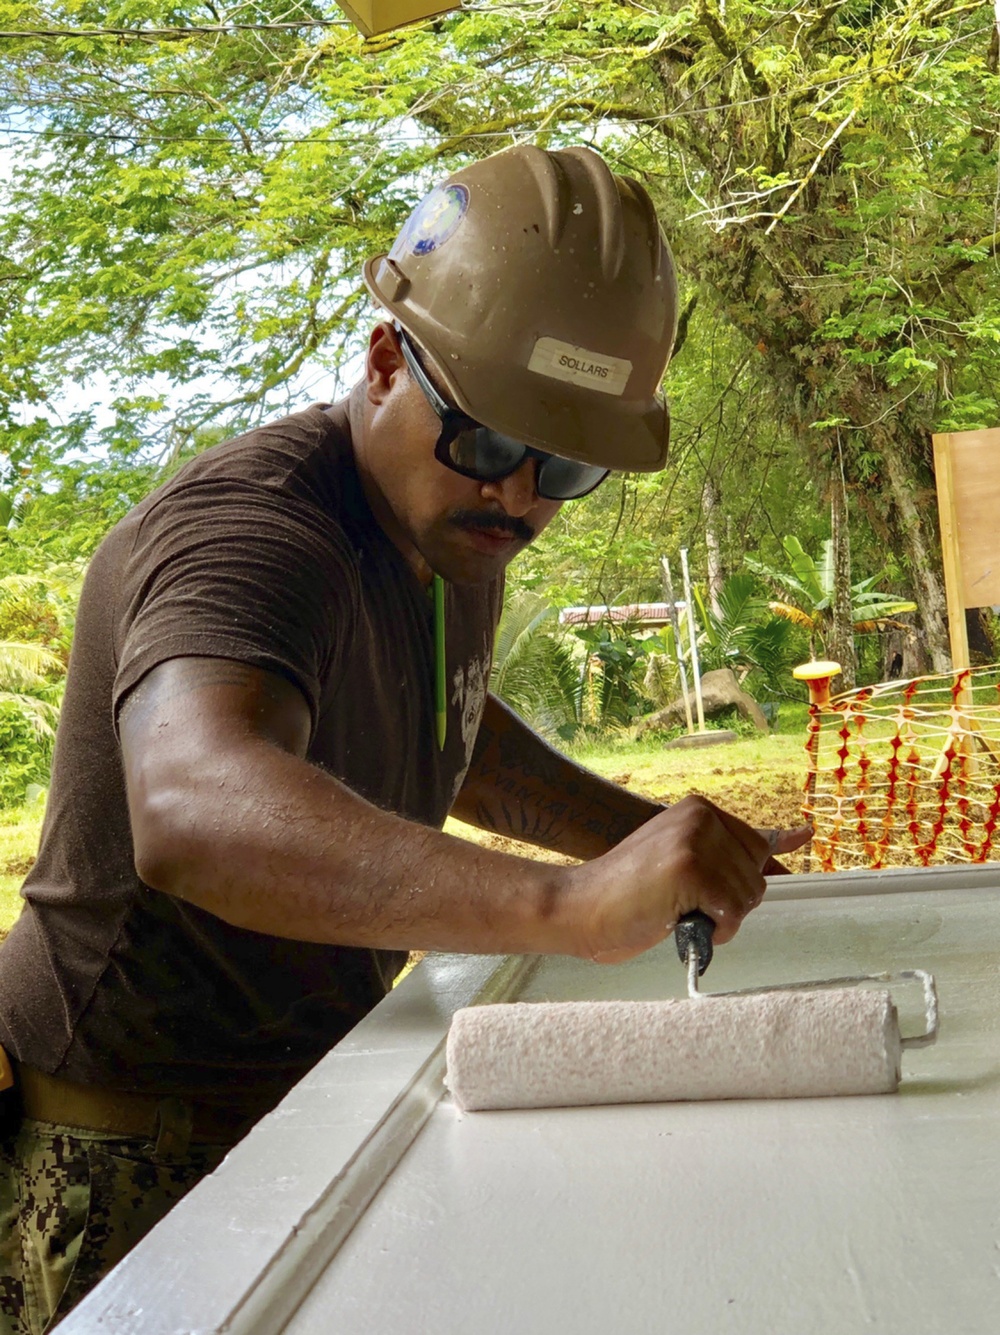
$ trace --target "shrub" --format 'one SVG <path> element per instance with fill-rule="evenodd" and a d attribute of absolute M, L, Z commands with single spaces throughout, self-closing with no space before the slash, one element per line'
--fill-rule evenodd
<path fill-rule="evenodd" d="M 0 701 L 0 808 L 16 806 L 24 802 L 29 784 L 47 785 L 51 763 L 53 739 L 51 735 L 40 731 L 21 707 L 13 701 Z"/>

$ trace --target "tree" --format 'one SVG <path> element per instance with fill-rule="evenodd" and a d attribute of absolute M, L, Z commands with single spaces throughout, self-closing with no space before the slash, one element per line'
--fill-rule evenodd
<path fill-rule="evenodd" d="M 11 475 L 94 438 L 123 453 L 142 447 L 169 458 L 208 425 L 233 429 L 301 394 L 305 368 L 344 369 L 357 347 L 352 332 L 369 314 L 357 282 L 358 258 L 383 246 L 430 175 L 529 135 L 552 146 L 571 140 L 597 142 L 620 169 L 643 177 L 658 196 L 685 283 L 684 344 L 669 381 L 680 407 L 703 398 L 684 369 L 686 355 L 724 322 L 731 332 L 733 396 L 766 384 L 770 408 L 748 433 L 723 401 L 718 417 L 747 459 L 767 454 L 769 434 L 791 434 L 821 496 L 837 472 L 874 534 L 870 546 L 900 552 L 937 668 L 947 656 L 930 487 L 929 431 L 995 421 L 999 316 L 994 215 L 997 39 L 989 8 L 930 0 L 767 7 L 758 0 L 633 4 L 596 0 L 529 0 L 462 13 L 368 42 L 306 2 L 278 11 L 262 3 L 205 11 L 190 0 L 164 7 L 154 0 L 136 21 L 132 9 L 8 3 L 7 57 L 0 74 L 0 107 L 26 146 L 1 202 L 0 414 Z M 690 471 L 668 507 L 637 485 L 625 495 L 625 513 L 648 514 L 653 549 L 678 527 L 694 524 L 707 466 L 694 447 L 710 437 L 712 417 L 697 415 L 680 432 Z M 64 393 L 99 372 L 112 377 L 113 421 Z"/>

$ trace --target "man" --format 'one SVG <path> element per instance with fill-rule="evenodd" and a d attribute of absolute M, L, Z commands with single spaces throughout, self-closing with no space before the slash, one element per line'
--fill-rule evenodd
<path fill-rule="evenodd" d="M 342 404 L 312 408 L 206 452 L 135 508 L 95 554 L 81 603 L 39 860 L 25 884 L 26 909 L 0 954 L 0 1040 L 13 1060 L 24 1118 L 8 1149 L 3 1308 L 9 1329 L 36 1332 L 61 1315 L 383 994 L 409 949 L 570 953 L 601 961 L 623 960 L 661 940 L 685 911 L 703 908 L 724 943 L 762 896 L 769 841 L 704 800 L 689 798 L 668 811 L 578 768 L 549 748 L 486 690 L 506 564 L 571 500 L 592 490 L 612 467 L 655 470 L 665 462 L 669 417 L 657 394 L 675 331 L 675 286 L 670 256 L 644 189 L 612 174 L 594 152 L 519 147 L 461 171 L 419 204 L 390 253 L 367 263 L 365 281 L 389 317 L 372 331 L 363 380 Z M 447 813 L 585 859 L 570 868 L 492 852 L 440 833 Z"/>

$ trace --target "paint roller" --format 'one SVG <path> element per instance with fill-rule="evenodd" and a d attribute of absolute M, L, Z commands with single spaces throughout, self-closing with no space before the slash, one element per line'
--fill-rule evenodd
<path fill-rule="evenodd" d="M 937 998 L 933 976 L 921 970 L 851 976 L 724 993 L 700 993 L 697 984 L 712 958 L 712 920 L 702 913 L 686 914 L 675 930 L 677 950 L 688 971 L 688 998 L 679 1000 L 506 1003 L 469 1007 L 455 1013 L 448 1037 L 446 1083 L 457 1105 L 465 1111 L 712 1099 L 815 1097 L 896 1092 L 900 1082 L 902 1049 L 934 1043 L 937 1031 Z M 862 988 L 856 984 L 892 983 L 916 979 L 923 987 L 926 1022 L 923 1034 L 902 1038 L 897 1011 L 888 987 Z"/>

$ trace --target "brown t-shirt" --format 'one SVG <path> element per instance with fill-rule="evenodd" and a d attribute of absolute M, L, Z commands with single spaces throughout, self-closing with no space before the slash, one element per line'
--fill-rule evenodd
<path fill-rule="evenodd" d="M 446 747 L 439 751 L 435 733 L 432 605 L 428 593 L 374 520 L 355 471 L 345 406 L 311 408 L 206 451 L 138 506 L 106 538 L 91 563 L 81 599 L 39 857 L 24 886 L 24 911 L 0 951 L 0 1042 L 22 1061 L 50 1073 L 114 1087 L 220 1098 L 280 1095 L 383 996 L 402 959 L 398 954 L 289 941 L 231 926 L 206 911 L 146 886 L 136 874 L 115 714 L 125 696 L 156 664 L 178 656 L 225 657 L 281 674 L 299 687 L 313 716 L 308 757 L 375 804 L 431 826 L 442 825 L 468 765 L 485 698 L 502 586 L 446 587 L 448 726 Z"/>

